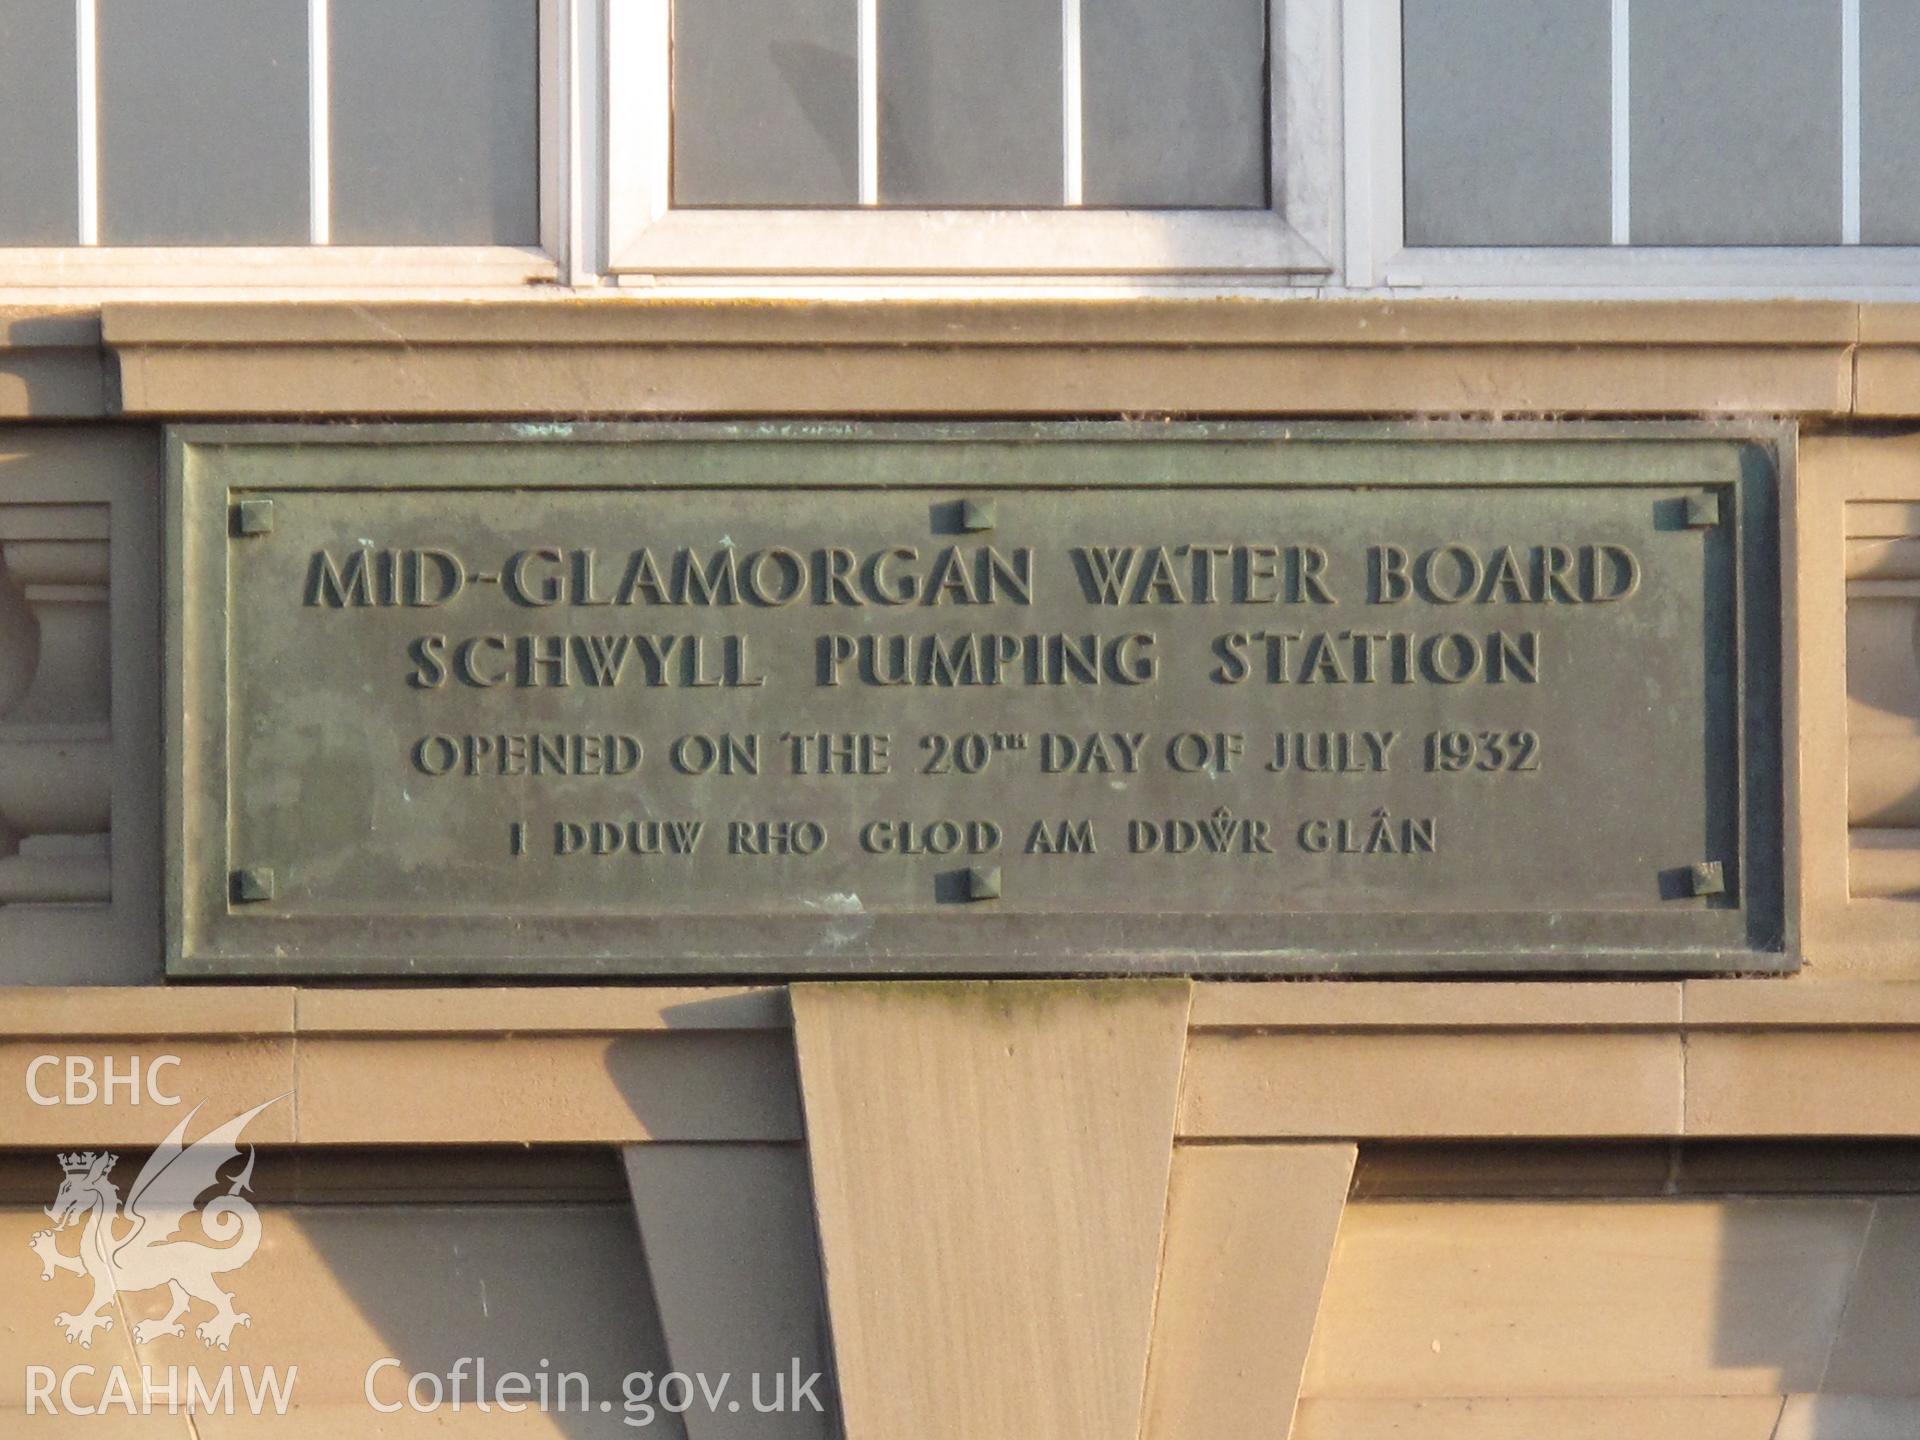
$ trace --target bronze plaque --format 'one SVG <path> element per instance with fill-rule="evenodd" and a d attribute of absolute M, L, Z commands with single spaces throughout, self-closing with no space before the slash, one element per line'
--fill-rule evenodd
<path fill-rule="evenodd" d="M 172 458 L 170 964 L 177 973 L 751 974 L 1752 970 L 1788 965 L 1780 817 L 1775 436 L 1623 427 L 1448 430 L 1231 425 L 805 426 L 259 427 L 176 431 Z"/>

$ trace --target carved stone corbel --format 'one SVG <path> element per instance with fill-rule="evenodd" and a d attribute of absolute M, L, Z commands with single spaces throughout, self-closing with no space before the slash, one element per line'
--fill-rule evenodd
<path fill-rule="evenodd" d="M 10 504 L 0 506 L 0 904 L 106 902 L 111 896 L 109 849 L 111 818 L 110 651 L 108 506 L 96 504 Z"/>
<path fill-rule="evenodd" d="M 1847 761 L 1850 893 L 1858 898 L 1910 898 L 1920 894 L 1920 501 L 1854 501 L 1846 507 L 1848 740 Z"/>

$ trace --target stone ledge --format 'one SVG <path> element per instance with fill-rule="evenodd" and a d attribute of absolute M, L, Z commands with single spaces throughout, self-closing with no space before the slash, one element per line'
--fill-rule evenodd
<path fill-rule="evenodd" d="M 549 345 L 124 347 L 117 351 L 124 416 L 385 417 L 981 416 L 1028 417 L 1165 414 L 1232 416 L 1610 415 L 1615 416 L 1839 415 L 1852 403 L 1852 355 L 1846 347 L 1510 345 L 1368 347 L 1354 344 L 1131 345 L 1105 342 L 1013 347 L 1002 345 Z"/>
<path fill-rule="evenodd" d="M 587 1035 L 302 1036 L 295 1041 L 298 1139 L 302 1144 L 630 1144 L 669 1141 L 793 1142 L 803 1135 L 791 1038 L 786 1032 L 655 1032 Z"/>
<path fill-rule="evenodd" d="M 1688 980 L 1683 987 L 1683 1025 L 1688 1030 L 1715 1028 L 1752 1029 L 1829 1029 L 1858 1030 L 1920 1029 L 1920 983 L 1864 980 L 1851 982 L 1791 980 L 1773 984 L 1734 980 Z"/>
<path fill-rule="evenodd" d="M 1693 982 L 1208 982 L 1194 987 L 1179 1126 L 1183 1140 L 1920 1137 L 1920 984 L 1716 980 Z M 784 987 L 619 987 L 356 989 L 203 987 L 0 990 L 0 1070 L 17 1076 L 0 1094 L 0 1126 L 22 1144 L 123 1144 L 152 1138 L 153 1107 L 29 1105 L 20 1078 L 39 1056 L 74 1054 L 130 1074 L 131 1056 L 180 1055 L 175 1092 L 240 1108 L 292 1089 L 295 1144 L 640 1143 L 659 1139 L 789 1141 L 799 1137 L 789 1010 Z"/>
<path fill-rule="evenodd" d="M 764 301 L 579 298 L 467 303 L 110 303 L 103 312 L 104 343 L 117 362 L 124 415 L 306 416 L 1069 415 L 1186 413 L 1219 415 L 1842 414 L 1852 405 L 1857 308 L 1846 303 L 1349 301 L 1193 299 L 986 301 Z"/>
<path fill-rule="evenodd" d="M 1684 1132 L 1688 1078 L 1684 1045 L 1677 1032 L 1483 1033 L 1426 1030 L 1364 1033 L 1200 1033 L 1190 1039 L 1183 1080 L 1178 1136 L 1186 1140 L 1429 1139 L 1524 1139 L 1680 1137 Z"/>
<path fill-rule="evenodd" d="M 1195 986 L 1191 1027 L 1194 1031 L 1441 1030 L 1678 1028 L 1682 1015 L 1680 982 L 1624 983 L 1596 982 L 1208 982 Z"/>
<path fill-rule="evenodd" d="M 694 1030 L 789 1029 L 791 1016 L 784 987 L 684 988 L 627 987 L 609 988 L 308 989 L 297 992 L 297 1032 L 302 1035 L 532 1035 Z"/>
<path fill-rule="evenodd" d="M 1859 336 L 1860 306 L 1837 301 L 1570 301 L 1169 298 L 917 300 L 686 299 L 616 295 L 488 302 L 109 302 L 101 312 L 106 347 L 347 346 L 378 348 L 461 345 L 992 346 L 1114 345 L 1151 346 L 1335 345 L 1380 348 L 1440 346 L 1847 347 Z"/>
<path fill-rule="evenodd" d="M 1886 344 L 1920 344 L 1920 303 L 1874 303 L 1861 306 L 1859 318 L 1859 341 L 1862 346 Z"/>
<path fill-rule="evenodd" d="M 427 1038 L 787 1030 L 792 1022 L 786 986 L 533 986 L 311 987 L 208 985 L 0 988 L 0 1038 L 45 1038 L 325 1036 Z M 1653 981 L 1352 980 L 1200 981 L 1194 987 L 1189 1029 L 1194 1034 L 1433 1032 L 1448 1034 L 1551 1031 L 1920 1031 L 1920 982 L 1765 978 Z M 1075 981 L 1006 982 L 1058 986 Z"/>
<path fill-rule="evenodd" d="M 51 987 L 23 986 L 0 988 L 0 1038 L 86 1039 L 131 1037 L 200 1038 L 288 1037 L 294 1033 L 296 991 L 290 987 L 210 987 L 200 988 L 145 986 Z"/>
<path fill-rule="evenodd" d="M 0 308 L 0 416 L 493 416 L 1114 414 L 1325 415 L 1515 414 L 1889 416 L 1920 413 L 1920 308 L 1821 300 L 1538 301 L 1176 297 L 1005 299 L 704 299 L 558 291 L 548 297 L 448 300 L 109 300 L 101 308 Z"/>

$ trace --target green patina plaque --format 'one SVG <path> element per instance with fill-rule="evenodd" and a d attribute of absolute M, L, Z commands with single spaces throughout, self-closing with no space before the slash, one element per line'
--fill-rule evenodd
<path fill-rule="evenodd" d="M 634 975 L 1717 971 L 1791 965 L 1781 820 L 1777 499 L 1783 432 L 1702 428 L 1011 424 L 893 425 L 186 427 L 171 437 L 169 560 L 169 962 L 174 973 Z"/>

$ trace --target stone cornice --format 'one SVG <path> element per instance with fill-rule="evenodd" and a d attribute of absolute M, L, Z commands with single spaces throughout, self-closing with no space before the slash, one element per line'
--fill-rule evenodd
<path fill-rule="evenodd" d="M 0 310 L 0 416 L 261 417 L 1118 414 L 1307 415 L 1790 415 L 1813 419 L 1920 414 L 1920 306 L 1826 301 L 1539 301 L 1174 298 L 1016 299 L 700 299 L 560 295 L 542 299 L 110 301 L 98 309 Z"/>
<path fill-rule="evenodd" d="M 722 415 L 1005 415 L 1844 414 L 1851 408 L 1858 307 L 1829 301 L 1781 304 L 1251 300 L 709 301 L 622 299 L 449 304 L 109 304 L 103 315 L 104 344 L 118 363 L 121 412 L 129 416 Z"/>
<path fill-rule="evenodd" d="M 1185 1140 L 1634 1139 L 1920 1136 L 1920 984 L 1802 979 L 1625 982 L 1200 982 L 1193 986 L 1178 1134 Z M 791 1012 L 785 987 L 620 987 L 503 988 L 158 987 L 0 990 L 0 1071 L 0 1128 L 12 1143 L 127 1144 L 153 1116 L 129 1106 L 30 1104 L 23 1069 L 41 1055 L 85 1055 L 127 1071 L 133 1056 L 179 1055 L 177 1088 L 293 1093 L 282 1143 L 637 1143 L 666 1139 L 797 1140 Z"/>

